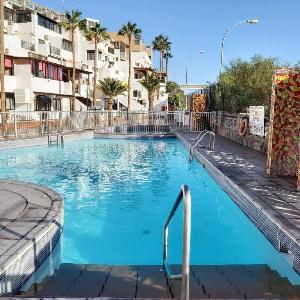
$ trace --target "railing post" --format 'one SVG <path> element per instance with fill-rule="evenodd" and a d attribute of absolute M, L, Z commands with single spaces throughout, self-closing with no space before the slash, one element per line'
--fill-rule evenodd
<path fill-rule="evenodd" d="M 163 263 L 166 274 L 168 278 L 172 280 L 180 279 L 182 280 L 181 291 L 181 300 L 189 300 L 189 289 L 190 267 L 190 247 L 191 225 L 191 198 L 190 191 L 187 185 L 183 185 L 180 190 L 180 192 L 172 208 L 170 213 L 164 226 L 164 235 L 163 258 Z M 182 267 L 182 275 L 173 275 L 170 269 L 167 261 L 168 253 L 168 227 L 177 210 L 179 206 L 183 200 L 184 211 L 183 230 L 183 244 Z"/>
<path fill-rule="evenodd" d="M 14 128 L 15 138 L 17 138 L 18 137 L 17 126 L 16 114 L 14 112 Z"/>
<path fill-rule="evenodd" d="M 70 131 L 72 131 L 73 127 L 73 115 L 71 111 L 70 113 Z"/>
<path fill-rule="evenodd" d="M 184 197 L 184 205 L 183 238 L 183 254 L 182 275 L 181 300 L 189 300 L 189 289 L 190 267 L 190 247 L 191 225 L 191 200 L 190 193 L 186 186 L 184 186 L 183 189 L 186 190 L 182 193 L 187 195 L 185 196 Z"/>
<path fill-rule="evenodd" d="M 58 130 L 60 134 L 62 131 L 62 113 L 63 112 L 59 111 L 59 127 Z"/>

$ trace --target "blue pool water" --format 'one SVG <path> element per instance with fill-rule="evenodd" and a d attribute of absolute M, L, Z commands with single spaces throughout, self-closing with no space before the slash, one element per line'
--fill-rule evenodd
<path fill-rule="evenodd" d="M 65 203 L 65 223 L 62 261 L 76 263 L 137 264 L 162 264 L 162 233 L 163 225 L 179 191 L 180 186 L 184 183 L 189 185 L 192 193 L 192 231 L 191 264 L 267 264 L 294 282 L 300 283 L 299 276 L 295 273 L 285 257 L 274 248 L 240 210 L 197 161 L 189 162 L 188 153 L 181 143 L 175 139 L 155 140 L 107 140 L 96 139 L 67 143 L 61 148 L 43 146 L 5 151 L 0 151 L 0 178 L 10 178 L 32 182 L 51 187 L 63 196 Z M 170 237 L 169 255 L 171 263 L 181 263 L 182 210 L 178 210 L 177 216 L 171 224 L 169 233 Z"/>

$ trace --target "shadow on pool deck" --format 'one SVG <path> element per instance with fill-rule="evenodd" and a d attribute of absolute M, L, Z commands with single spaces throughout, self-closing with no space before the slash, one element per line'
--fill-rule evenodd
<path fill-rule="evenodd" d="M 197 150 L 210 162 L 232 181 L 240 187 L 244 191 L 255 200 L 260 203 L 263 207 L 273 209 L 282 216 L 285 221 L 289 223 L 289 228 L 293 228 L 300 234 L 300 194 L 297 190 L 296 185 L 296 177 L 286 177 L 270 175 L 266 174 L 266 155 L 241 145 L 222 136 L 216 135 L 216 145 L 214 151 L 198 147 Z M 192 140 L 198 133 L 179 133 L 191 146 L 196 142 Z"/>

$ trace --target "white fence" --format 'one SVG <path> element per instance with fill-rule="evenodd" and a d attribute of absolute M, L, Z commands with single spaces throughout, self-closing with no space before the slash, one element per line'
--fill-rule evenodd
<path fill-rule="evenodd" d="M 212 130 L 214 119 L 214 113 L 200 113 L 178 112 L 146 113 L 108 112 L 107 111 L 101 112 L 95 111 L 81 112 L 43 111 L 41 112 L 20 112 L 0 113 L 0 138 L 27 137 L 40 136 L 57 133 L 63 133 L 75 131 L 92 130 L 98 133 L 133 134 L 142 133 L 165 133 L 170 131 L 170 127 L 176 130 L 181 130 L 198 131 L 206 129 Z"/>

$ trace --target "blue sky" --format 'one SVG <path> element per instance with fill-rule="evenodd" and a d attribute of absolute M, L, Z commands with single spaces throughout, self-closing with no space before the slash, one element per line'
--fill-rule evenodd
<path fill-rule="evenodd" d="M 185 67 L 187 58 L 199 49 L 204 50 L 204 54 L 195 54 L 191 59 L 188 70 L 189 78 L 189 83 L 204 83 L 208 81 L 214 81 L 219 73 L 220 67 L 220 55 L 221 41 L 226 29 L 239 21 L 254 18 L 259 19 L 259 23 L 255 25 L 243 24 L 232 33 L 226 42 L 225 49 L 225 64 L 237 57 L 248 59 L 255 54 L 278 57 L 285 62 L 295 63 L 300 61 L 300 36 L 299 32 L 300 24 L 300 0 L 211 0 L 127 0 L 65 0 L 65 7 L 69 9 L 76 8 L 80 10 L 85 17 L 100 19 L 102 25 L 113 31 L 117 31 L 121 25 L 129 20 L 137 23 L 143 32 L 143 38 L 146 43 L 151 43 L 153 37 L 161 33 L 168 35 L 173 44 L 172 51 L 174 57 L 170 63 L 170 79 L 181 83 L 185 82 Z M 38 3 L 57 9 L 62 10 L 62 0 L 37 0 Z M 156 67 L 159 61 L 156 55 L 155 63 Z"/>

